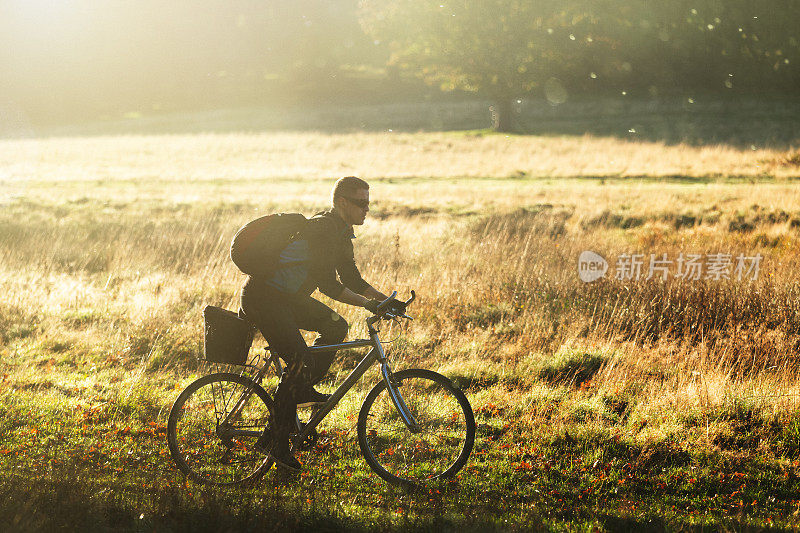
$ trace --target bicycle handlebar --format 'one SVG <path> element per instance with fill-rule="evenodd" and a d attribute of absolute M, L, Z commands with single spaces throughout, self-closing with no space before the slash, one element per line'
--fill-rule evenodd
<path fill-rule="evenodd" d="M 378 305 L 378 309 L 380 312 L 381 307 L 384 306 L 390 301 L 397 295 L 397 291 L 395 290 L 383 301 Z"/>
<path fill-rule="evenodd" d="M 390 301 L 395 298 L 397 294 L 397 291 L 393 291 L 390 296 L 389 296 L 377 306 L 377 311 L 376 316 L 386 319 L 403 318 L 412 320 L 414 318 L 404 313 L 402 314 L 398 314 L 386 309 Z M 403 303 L 405 308 L 415 299 L 416 295 L 414 290 L 411 290 L 411 297 Z"/>

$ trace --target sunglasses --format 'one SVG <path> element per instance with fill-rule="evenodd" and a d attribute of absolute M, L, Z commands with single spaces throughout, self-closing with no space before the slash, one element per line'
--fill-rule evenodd
<path fill-rule="evenodd" d="M 349 197 L 343 196 L 347 201 L 358 207 L 362 209 L 367 209 L 369 205 L 369 200 L 351 198 Z"/>

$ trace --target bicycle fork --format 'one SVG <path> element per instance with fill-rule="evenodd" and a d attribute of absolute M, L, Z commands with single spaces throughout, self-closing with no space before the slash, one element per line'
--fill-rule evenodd
<path fill-rule="evenodd" d="M 383 348 L 379 342 L 376 347 L 378 349 L 381 368 L 381 374 L 386 385 L 387 391 L 401 419 L 409 430 L 415 434 L 420 432 L 421 428 L 405 402 L 399 389 L 399 382 L 396 381 L 392 372 L 384 355 Z"/>

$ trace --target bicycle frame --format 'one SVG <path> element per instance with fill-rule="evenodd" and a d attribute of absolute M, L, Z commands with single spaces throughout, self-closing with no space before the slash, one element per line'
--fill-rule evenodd
<path fill-rule="evenodd" d="M 381 343 L 376 331 L 372 330 L 370 334 L 371 339 L 363 339 L 335 345 L 310 347 L 308 351 L 312 353 L 334 349 L 371 346 L 373 347 L 351 372 L 334 392 L 326 403 L 319 407 L 297 437 L 295 442 L 302 442 L 316 427 L 338 403 L 344 396 L 362 377 L 370 366 L 378 360 L 381 365 L 381 374 L 391 398 L 401 418 L 407 427 L 414 433 L 419 432 L 419 426 L 396 387 Z"/>
<path fill-rule="evenodd" d="M 321 345 L 308 347 L 309 353 L 313 353 L 350 348 L 358 348 L 371 346 L 371 349 L 345 379 L 343 383 L 336 389 L 327 402 L 318 408 L 294 439 L 295 445 L 301 442 L 310 434 L 345 395 L 376 361 L 381 363 L 381 374 L 393 403 L 405 425 L 414 433 L 418 433 L 420 429 L 416 420 L 405 403 L 394 381 L 392 372 L 390 368 L 377 332 L 373 326 L 379 318 L 373 317 L 367 320 L 370 339 L 361 339 L 330 345 Z M 254 381 L 259 384 L 268 371 L 269 362 L 257 372 Z M 282 367 L 276 355 L 272 354 L 271 360 L 279 376 L 282 371 Z M 262 432 L 258 431 L 237 430 L 234 434 L 252 436 L 258 436 Z M 239 404 L 244 404 L 244 397 L 237 402 L 237 408 L 233 409 L 226 418 L 225 422 L 238 411 Z M 244 396 L 250 396 L 246 392 Z"/>

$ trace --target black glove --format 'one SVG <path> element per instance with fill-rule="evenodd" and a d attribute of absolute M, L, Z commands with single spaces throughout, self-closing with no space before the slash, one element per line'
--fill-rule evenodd
<path fill-rule="evenodd" d="M 401 315 L 405 314 L 406 308 L 406 303 L 396 299 L 397 298 L 393 298 L 386 304 L 386 309 L 390 311 L 393 314 L 397 315 Z"/>
<path fill-rule="evenodd" d="M 370 299 L 364 304 L 364 308 L 371 312 L 373 314 L 377 314 L 378 312 L 378 306 L 381 302 L 381 301 L 374 299 Z"/>

